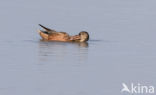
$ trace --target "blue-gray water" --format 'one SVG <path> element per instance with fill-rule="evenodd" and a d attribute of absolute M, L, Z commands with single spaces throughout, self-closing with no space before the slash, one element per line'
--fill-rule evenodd
<path fill-rule="evenodd" d="M 0 72 L 0 95 L 121 95 L 122 83 L 140 83 L 144 85 L 152 85 L 156 86 L 156 19 L 156 11 L 155 0 L 63 0 L 1 0 L 0 3 Z M 90 35 L 90 41 L 87 43 L 72 43 L 50 42 L 43 42 L 37 32 L 37 29 L 41 29 L 38 25 L 39 23 L 59 31 L 65 31 L 72 35 L 77 34 L 82 30 L 88 31 Z"/>

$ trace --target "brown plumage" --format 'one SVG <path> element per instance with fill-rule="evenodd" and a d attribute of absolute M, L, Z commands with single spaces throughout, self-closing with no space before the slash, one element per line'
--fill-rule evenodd
<path fill-rule="evenodd" d="M 41 27 L 45 29 L 45 31 L 38 30 L 39 33 L 43 40 L 53 41 L 57 41 L 72 42 L 72 41 L 79 42 L 85 42 L 89 40 L 89 34 L 85 31 L 80 32 L 79 35 L 71 36 L 65 32 L 58 32 L 54 30 L 48 28 L 40 24 L 39 24 Z"/>

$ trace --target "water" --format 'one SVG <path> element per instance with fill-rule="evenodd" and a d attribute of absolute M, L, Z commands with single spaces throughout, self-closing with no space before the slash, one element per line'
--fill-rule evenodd
<path fill-rule="evenodd" d="M 151 85 L 156 86 L 156 72 L 155 68 L 156 58 L 156 43 L 155 45 L 156 37 L 156 23 L 155 0 L 76 0 L 78 1 L 70 0 L 25 0 L 15 0 L 11 1 L 7 0 L 0 0 L 0 24 L 1 28 L 0 43 L 0 95 L 121 95 L 122 82 L 129 84 L 132 83 L 140 83 L 144 85 Z M 77 34 L 82 30 L 88 31 L 90 35 L 90 41 L 87 43 L 73 43 L 51 42 L 46 42 L 40 41 L 40 37 L 35 30 L 42 29 L 37 25 L 39 23 L 59 31 L 65 31 L 72 35 Z"/>

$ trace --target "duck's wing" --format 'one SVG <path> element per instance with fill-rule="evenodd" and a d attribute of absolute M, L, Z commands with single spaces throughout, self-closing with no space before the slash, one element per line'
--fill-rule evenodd
<path fill-rule="evenodd" d="M 49 33 L 57 32 L 55 30 L 48 28 L 40 24 L 38 25 L 40 26 L 44 29 Z"/>

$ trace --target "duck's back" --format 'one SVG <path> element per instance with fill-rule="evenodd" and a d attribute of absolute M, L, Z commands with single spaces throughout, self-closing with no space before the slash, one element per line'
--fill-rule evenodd
<path fill-rule="evenodd" d="M 70 37 L 67 33 L 63 32 L 57 32 L 49 34 L 48 40 L 59 41 L 69 41 Z"/>

